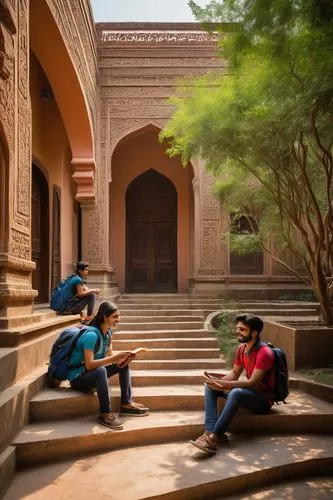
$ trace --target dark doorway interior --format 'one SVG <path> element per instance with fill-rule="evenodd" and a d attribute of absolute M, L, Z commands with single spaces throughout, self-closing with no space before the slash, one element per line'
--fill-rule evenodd
<path fill-rule="evenodd" d="M 39 168 L 35 164 L 32 167 L 32 259 L 36 264 L 36 269 L 33 273 L 32 278 L 32 283 L 33 289 L 38 290 L 38 296 L 36 302 L 49 302 L 49 211 L 49 200 L 48 185 L 45 177 Z"/>
<path fill-rule="evenodd" d="M 128 187 L 126 195 L 126 221 L 127 225 L 126 244 L 126 291 L 131 292 L 144 292 L 148 293 L 157 292 L 165 293 L 177 291 L 177 193 L 175 187 L 166 177 L 151 169 L 138 177 Z"/>

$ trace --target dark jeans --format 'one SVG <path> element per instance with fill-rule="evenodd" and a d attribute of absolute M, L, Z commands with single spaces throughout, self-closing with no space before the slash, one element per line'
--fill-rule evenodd
<path fill-rule="evenodd" d="M 222 391 L 217 391 L 210 389 L 206 384 L 205 389 L 205 430 L 221 435 L 227 431 L 236 413 L 240 407 L 242 407 L 255 414 L 264 414 L 269 413 L 271 406 L 270 402 L 265 398 L 253 390 L 245 388 L 234 388 L 229 393 L 225 393 Z M 220 415 L 218 413 L 217 401 L 220 396 L 226 399 L 226 403 Z"/>
<path fill-rule="evenodd" d="M 69 301 L 66 307 L 65 311 L 66 313 L 79 314 L 87 305 L 87 316 L 91 316 L 93 313 L 95 306 L 96 299 L 96 295 L 93 293 L 90 294 L 85 296 L 81 298 L 77 297 L 75 297 Z"/>
<path fill-rule="evenodd" d="M 114 364 L 112 365 L 99 367 L 93 370 L 86 371 L 83 374 L 71 381 L 71 387 L 76 390 L 84 391 L 85 392 L 91 389 L 96 388 L 99 401 L 100 413 L 107 413 L 111 411 L 110 395 L 109 392 L 108 378 L 118 373 L 119 373 L 119 379 L 121 391 L 121 404 L 132 403 L 132 396 L 130 372 L 128 365 L 122 368 L 120 368 Z"/>

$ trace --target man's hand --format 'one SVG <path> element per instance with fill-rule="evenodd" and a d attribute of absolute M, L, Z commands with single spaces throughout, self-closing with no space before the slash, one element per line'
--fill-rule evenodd
<path fill-rule="evenodd" d="M 225 391 L 225 389 L 220 383 L 210 380 L 206 379 L 206 384 L 211 390 L 220 391 Z"/>

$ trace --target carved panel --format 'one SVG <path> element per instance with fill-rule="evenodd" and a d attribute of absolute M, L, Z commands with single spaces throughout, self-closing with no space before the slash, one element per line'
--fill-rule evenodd
<path fill-rule="evenodd" d="M 100 74 L 104 82 L 107 77 L 119 78 L 126 77 L 136 78 L 145 77 L 160 77 L 167 76 L 177 78 L 179 78 L 203 75 L 207 73 L 207 71 L 213 71 L 213 69 L 204 67 L 200 68 L 196 67 L 178 67 L 167 66 L 158 68 L 154 67 L 140 68 L 138 67 L 134 68 L 130 67 L 116 68 L 112 68 L 108 67 L 101 70 Z M 214 72 L 221 72 L 222 69 L 214 68 Z"/>
<path fill-rule="evenodd" d="M 19 66 L 18 89 L 17 95 L 18 103 L 18 131 L 17 138 L 18 166 L 16 189 L 16 212 L 14 216 L 15 221 L 18 225 L 23 227 L 26 232 L 30 232 L 30 171 L 31 167 L 30 134 L 31 120 L 30 103 L 28 93 L 29 78 L 28 71 L 28 33 L 27 4 L 26 0 L 19 0 L 18 39 L 18 56 Z"/>
<path fill-rule="evenodd" d="M 136 86 L 140 87 L 149 86 L 177 86 L 177 82 L 176 82 L 174 77 L 170 76 L 171 77 L 153 77 L 155 76 L 147 77 L 138 77 L 134 78 L 128 77 L 120 77 L 116 78 L 111 76 L 105 76 L 101 75 L 100 82 L 101 86 Z"/>
<path fill-rule="evenodd" d="M 15 229 L 11 228 L 10 233 L 9 252 L 16 257 L 23 259 L 30 260 L 30 236 L 26 234 Z"/>
<path fill-rule="evenodd" d="M 167 67 L 174 68 L 185 68 L 189 67 L 209 68 L 222 67 L 221 60 L 216 57 L 182 57 L 176 56 L 172 58 L 168 57 L 159 58 L 154 56 L 150 57 L 131 57 L 131 54 L 126 57 L 110 57 L 109 51 L 99 55 L 104 56 L 99 63 L 99 68 L 156 68 L 154 69 Z M 118 49 L 117 54 L 118 56 Z"/>
<path fill-rule="evenodd" d="M 213 186 L 214 178 L 211 174 L 204 173 L 202 177 L 202 219 L 215 219 L 219 220 L 221 211 L 220 206 L 220 202 L 213 194 Z"/>
<path fill-rule="evenodd" d="M 180 46 L 172 47 L 174 46 L 162 47 L 154 46 L 154 50 L 153 55 L 155 58 L 160 57 L 164 59 L 167 57 L 170 58 L 176 58 L 181 57 L 191 59 L 189 58 L 195 59 L 199 57 L 204 58 L 209 58 L 216 55 L 216 45 L 210 47 L 197 45 L 192 45 L 189 50 L 189 46 Z M 143 58 L 147 57 L 147 53 L 148 47 L 144 45 L 138 46 L 140 45 L 123 47 L 109 47 L 102 43 L 99 38 L 98 42 L 99 44 L 98 50 L 99 64 L 105 58 L 115 57 L 124 58 L 134 58 L 139 57 Z"/>
<path fill-rule="evenodd" d="M 146 87 L 135 87 L 129 86 L 120 88 L 112 87 L 101 87 L 100 92 L 101 97 L 105 99 L 110 98 L 136 98 L 147 97 L 147 95 L 154 97 L 159 97 L 167 99 L 171 94 L 170 90 L 166 87 L 160 87 L 156 86 L 148 88 Z"/>
<path fill-rule="evenodd" d="M 219 221 L 202 221 L 201 248 L 201 268 L 215 268 L 215 269 L 219 267 L 219 252 L 216 250 L 220 247 Z"/>
<path fill-rule="evenodd" d="M 180 44 L 185 45 L 200 44 L 215 45 L 219 38 L 217 34 L 210 35 L 204 31 L 170 31 L 172 30 L 164 31 L 139 31 L 135 30 L 131 31 L 119 31 L 103 30 L 101 34 L 101 39 L 102 43 L 123 44 L 147 44 L 151 45 L 158 44 L 176 45 Z"/>
<path fill-rule="evenodd" d="M 153 106 L 136 104 L 136 106 L 110 106 L 110 112 L 113 119 L 118 118 L 130 117 L 137 118 L 157 119 L 161 118 L 163 119 L 167 119 L 171 116 L 172 112 L 172 106 L 168 105 Z"/>

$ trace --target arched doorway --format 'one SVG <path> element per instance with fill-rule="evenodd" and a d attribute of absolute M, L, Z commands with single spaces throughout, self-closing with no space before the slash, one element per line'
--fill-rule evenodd
<path fill-rule="evenodd" d="M 177 192 L 172 183 L 163 175 L 151 169 L 136 178 L 129 186 L 126 193 L 126 291 L 131 292 L 144 292 L 148 293 L 157 292 L 177 292 Z"/>
<path fill-rule="evenodd" d="M 36 267 L 32 277 L 32 283 L 33 289 L 38 290 L 37 302 L 49 302 L 49 198 L 48 185 L 45 176 L 37 166 L 33 164 L 32 169 L 32 260 L 36 263 Z"/>

